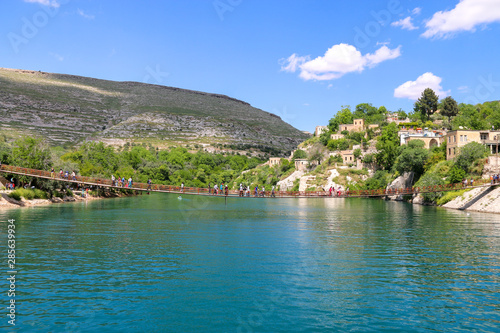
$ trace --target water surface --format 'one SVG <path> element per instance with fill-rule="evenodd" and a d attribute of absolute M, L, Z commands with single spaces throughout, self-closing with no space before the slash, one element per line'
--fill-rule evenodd
<path fill-rule="evenodd" d="M 107 331 L 144 332 L 329 332 L 335 331 L 488 332 L 498 331 L 500 324 L 500 220 L 498 215 L 469 213 L 371 199 L 279 199 L 273 200 L 228 198 L 226 206 L 223 198 L 185 197 L 179 201 L 176 195 L 158 194 L 136 197 L 0 211 L 1 246 L 5 255 L 3 272 L 7 276 L 7 218 L 16 219 L 17 251 L 17 331 L 69 332 Z M 7 292 L 2 292 L 2 303 L 8 305 Z M 8 327 L 5 315 L 0 327 Z"/>

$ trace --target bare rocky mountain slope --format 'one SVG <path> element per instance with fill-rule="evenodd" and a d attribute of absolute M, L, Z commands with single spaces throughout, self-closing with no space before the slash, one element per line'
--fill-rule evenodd
<path fill-rule="evenodd" d="M 0 68 L 0 130 L 7 130 L 32 133 L 44 136 L 54 145 L 75 144 L 84 140 L 99 140 L 112 144 L 120 145 L 126 142 L 148 142 L 158 146 L 197 144 L 207 146 L 211 144 L 232 144 L 245 148 L 253 147 L 263 151 L 291 151 L 308 136 L 280 119 L 280 117 L 253 107 L 247 103 L 227 96 L 156 85 L 133 82 L 117 82 L 70 75 Z"/>

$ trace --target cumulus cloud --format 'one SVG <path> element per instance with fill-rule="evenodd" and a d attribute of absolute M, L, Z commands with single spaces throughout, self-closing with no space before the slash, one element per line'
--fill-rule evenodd
<path fill-rule="evenodd" d="M 477 26 L 495 22 L 500 22 L 500 1 L 496 0 L 461 0 L 452 10 L 446 11 L 439 11 L 434 14 L 431 19 L 426 22 L 426 30 L 421 36 L 428 38 L 434 37 L 439 38 L 447 38 L 452 36 L 456 33 L 462 31 L 475 31 Z"/>
<path fill-rule="evenodd" d="M 376 50 L 375 53 L 362 55 L 354 46 L 342 43 L 333 46 L 327 50 L 324 55 L 311 60 L 309 56 L 299 56 L 293 53 L 289 58 L 280 60 L 282 71 L 293 72 L 300 70 L 299 77 L 305 80 L 331 80 L 339 78 L 347 73 L 354 72 L 361 72 L 367 67 L 371 68 L 381 62 L 399 57 L 401 54 L 401 45 L 394 49 L 390 49 L 385 45 Z"/>
<path fill-rule="evenodd" d="M 403 29 L 408 30 L 414 30 L 419 28 L 415 26 L 414 26 L 412 22 L 411 23 L 412 18 L 409 16 L 407 17 L 391 23 L 391 26 L 400 27 Z"/>
<path fill-rule="evenodd" d="M 24 0 L 25 2 L 32 3 L 37 3 L 42 5 L 51 7 L 58 8 L 60 5 L 57 0 Z"/>
<path fill-rule="evenodd" d="M 420 76 L 414 81 L 408 81 L 404 83 L 398 87 L 394 90 L 394 97 L 401 98 L 407 98 L 413 100 L 417 100 L 421 95 L 423 91 L 427 88 L 431 88 L 439 97 L 439 98 L 443 98 L 449 95 L 451 91 L 444 91 L 441 85 L 442 78 L 439 77 L 430 72 L 426 72 Z"/>

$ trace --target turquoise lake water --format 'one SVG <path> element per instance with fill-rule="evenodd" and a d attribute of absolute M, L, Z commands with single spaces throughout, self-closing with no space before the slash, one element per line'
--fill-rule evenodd
<path fill-rule="evenodd" d="M 8 331 L 33 332 L 341 332 L 349 331 L 396 332 L 498 332 L 500 328 L 500 215 L 472 213 L 370 199 L 277 199 L 229 198 L 226 206 L 223 198 L 188 197 L 178 200 L 177 195 L 157 194 L 153 195 L 23 209 L 0 211 L 1 246 L 4 259 L 0 268 L 7 278 L 7 219 L 16 219 L 16 327 L 7 324 L 8 282 L 4 279 L 1 298 L 3 313 L 0 326 Z"/>

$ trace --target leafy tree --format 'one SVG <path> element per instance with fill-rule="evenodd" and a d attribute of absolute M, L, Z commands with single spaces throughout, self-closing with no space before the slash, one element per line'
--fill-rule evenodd
<path fill-rule="evenodd" d="M 440 147 L 435 146 L 431 148 L 431 151 L 427 161 L 424 166 L 424 170 L 427 171 L 433 166 L 442 161 L 446 161 L 446 142 L 443 142 Z"/>
<path fill-rule="evenodd" d="M 433 173 L 426 173 L 416 182 L 415 186 L 418 187 L 425 187 L 439 185 L 444 185 L 445 182 L 437 175 Z M 425 202 L 432 203 L 434 203 L 443 195 L 442 192 L 430 192 L 428 193 L 422 193 Z"/>
<path fill-rule="evenodd" d="M 329 140 L 330 140 L 332 132 L 330 131 L 326 131 L 321 134 L 319 138 L 320 142 L 325 146 L 327 146 Z"/>
<path fill-rule="evenodd" d="M 414 107 L 414 111 L 421 114 L 421 118 L 422 120 L 426 119 L 429 120 L 431 115 L 437 110 L 438 106 L 438 97 L 435 93 L 431 88 L 426 88 L 422 93 L 420 98 L 415 102 Z"/>
<path fill-rule="evenodd" d="M 12 162 L 10 161 L 12 153 L 12 149 L 8 144 L 4 142 L 0 142 L 0 162 L 2 162 L 4 164 L 11 164 Z"/>
<path fill-rule="evenodd" d="M 388 172 L 386 171 L 381 170 L 377 170 L 373 176 L 366 181 L 364 185 L 364 189 L 369 190 L 385 189 L 387 186 L 390 180 L 390 176 Z"/>
<path fill-rule="evenodd" d="M 429 155 L 429 151 L 424 148 L 425 143 L 421 140 L 411 140 L 408 145 L 402 146 L 400 154 L 397 158 L 395 164 L 395 168 L 401 175 L 405 172 L 409 172 L 414 171 L 416 178 L 420 177 L 424 172 L 424 166 L 427 160 Z"/>
<path fill-rule="evenodd" d="M 338 140 L 336 140 L 330 139 L 327 144 L 327 147 L 328 149 L 334 151 L 332 150 L 337 150 L 338 148 Z"/>
<path fill-rule="evenodd" d="M 386 170 L 390 170 L 392 167 L 398 155 L 399 147 L 398 127 L 395 123 L 391 123 L 383 129 L 381 134 L 378 138 L 376 145 L 378 152 L 376 155 L 376 162 Z"/>
<path fill-rule="evenodd" d="M 329 127 L 330 131 L 335 132 L 337 132 L 340 124 L 349 124 L 353 123 L 354 116 L 353 115 L 351 111 L 350 106 L 342 106 L 342 109 L 336 113 L 336 115 L 331 119 L 330 119 L 328 127 Z"/>
<path fill-rule="evenodd" d="M 457 129 L 461 127 L 474 130 L 485 130 L 490 128 L 489 124 L 485 117 L 480 113 L 480 109 L 470 104 L 465 104 L 461 103 L 459 106 L 459 110 L 458 115 L 453 118 L 452 123 L 452 128 Z"/>
<path fill-rule="evenodd" d="M 374 162 L 374 158 L 373 154 L 366 154 L 363 158 L 363 163 L 370 164 Z"/>
<path fill-rule="evenodd" d="M 448 117 L 450 123 L 451 125 L 451 117 L 455 117 L 458 114 L 459 110 L 457 102 L 450 96 L 447 96 L 446 98 L 442 100 L 441 105 L 441 114 L 444 116 Z"/>
<path fill-rule="evenodd" d="M 397 115 L 398 113 L 398 118 L 399 120 L 403 120 L 407 118 L 408 116 L 408 115 L 405 111 L 400 108 L 399 110 L 398 108 Z"/>
<path fill-rule="evenodd" d="M 358 148 L 354 150 L 353 153 L 353 154 L 356 159 L 360 158 L 361 154 L 361 149 Z"/>
<path fill-rule="evenodd" d="M 466 177 L 466 173 L 465 170 L 462 169 L 455 165 L 450 169 L 447 179 L 447 182 L 451 184 L 459 183 Z"/>
<path fill-rule="evenodd" d="M 500 101 L 496 101 L 492 102 L 486 102 L 481 106 L 480 107 L 481 113 L 484 117 L 485 116 L 491 127 L 497 130 L 500 129 Z"/>
<path fill-rule="evenodd" d="M 343 138 L 338 140 L 338 149 L 341 150 L 345 150 L 349 149 L 349 141 Z"/>
<path fill-rule="evenodd" d="M 307 154 L 304 150 L 298 149 L 294 152 L 292 160 L 293 158 L 293 160 L 298 159 L 303 159 L 307 158 Z"/>
<path fill-rule="evenodd" d="M 365 132 L 364 131 L 358 132 L 354 131 L 356 132 L 351 132 L 347 134 L 346 138 L 354 141 L 359 144 L 360 143 L 363 141 L 365 134 Z"/>
<path fill-rule="evenodd" d="M 485 146 L 479 143 L 475 142 L 471 142 L 461 148 L 459 153 L 455 160 L 455 166 L 463 170 L 467 173 L 469 172 L 470 168 L 477 159 L 483 158 L 488 155 L 489 152 Z"/>
<path fill-rule="evenodd" d="M 11 159 L 13 164 L 17 166 L 35 169 L 44 170 L 49 169 L 52 164 L 49 147 L 41 138 L 25 137 L 15 141 Z"/>
<path fill-rule="evenodd" d="M 375 107 L 370 103 L 362 103 L 357 105 L 353 114 L 354 118 L 361 118 L 365 119 L 370 115 L 378 114 L 377 113 L 378 111 L 376 107 Z"/>

